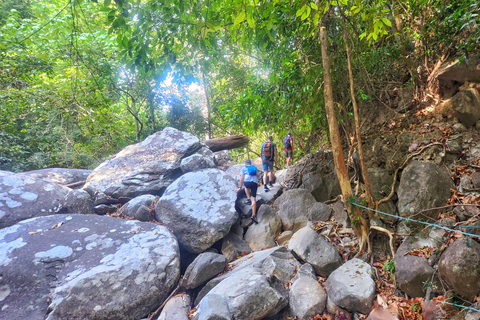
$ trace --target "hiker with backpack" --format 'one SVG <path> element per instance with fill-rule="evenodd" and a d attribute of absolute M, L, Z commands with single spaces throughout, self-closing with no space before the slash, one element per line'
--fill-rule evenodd
<path fill-rule="evenodd" d="M 292 158 L 293 154 L 293 140 L 291 136 L 291 132 L 289 130 L 287 133 L 287 137 L 284 138 L 284 145 L 286 161 L 286 167 L 287 169 L 290 165 L 290 162 Z"/>
<path fill-rule="evenodd" d="M 252 209 L 252 214 L 251 218 L 253 222 L 257 224 L 258 222 L 256 215 L 256 209 L 257 205 L 256 200 L 256 196 L 258 184 L 257 171 L 256 167 L 252 164 L 250 159 L 245 160 L 245 166 L 241 168 L 240 179 L 240 187 L 236 190 L 237 194 L 242 191 L 242 186 L 245 185 L 245 191 L 247 198 L 244 204 L 250 205 L 251 203 Z"/>
<path fill-rule="evenodd" d="M 263 177 L 264 189 L 265 192 L 269 191 L 267 184 L 268 183 L 270 187 L 273 187 L 272 182 L 274 179 L 274 173 L 273 171 L 275 159 L 277 158 L 277 153 L 276 144 L 272 141 L 273 137 L 268 135 L 268 140 L 262 144 L 260 152 L 262 159 L 263 169 L 264 173 Z"/>

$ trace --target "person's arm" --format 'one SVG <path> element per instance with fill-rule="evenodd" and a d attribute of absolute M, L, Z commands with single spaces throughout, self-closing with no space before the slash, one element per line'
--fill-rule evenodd
<path fill-rule="evenodd" d="M 244 181 L 244 174 L 241 174 L 240 177 L 240 181 L 239 186 L 236 192 L 240 191 L 242 188 Z"/>

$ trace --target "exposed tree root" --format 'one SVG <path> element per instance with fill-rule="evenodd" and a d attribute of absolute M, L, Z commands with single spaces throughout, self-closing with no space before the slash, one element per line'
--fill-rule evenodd
<path fill-rule="evenodd" d="M 418 151 L 417 152 L 410 155 L 395 171 L 391 188 L 390 194 L 386 197 L 376 202 L 375 208 L 377 211 L 380 204 L 388 201 L 393 197 L 396 183 L 397 177 L 399 170 L 403 169 L 406 165 L 413 157 L 417 156 L 423 152 L 425 150 L 430 147 L 435 145 L 439 145 L 444 146 L 444 144 L 438 142 L 434 142 L 423 147 Z"/>

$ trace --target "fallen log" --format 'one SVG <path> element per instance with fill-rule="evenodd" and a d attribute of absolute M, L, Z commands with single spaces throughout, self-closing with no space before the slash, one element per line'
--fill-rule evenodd
<path fill-rule="evenodd" d="M 232 136 L 227 136 L 219 138 L 211 139 L 202 142 L 207 146 L 214 152 L 233 149 L 242 147 L 247 145 L 249 141 L 248 136 L 242 135 L 230 135 Z"/>

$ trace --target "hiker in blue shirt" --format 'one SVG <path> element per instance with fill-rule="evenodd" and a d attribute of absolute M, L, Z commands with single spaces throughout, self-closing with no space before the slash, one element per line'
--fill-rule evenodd
<path fill-rule="evenodd" d="M 273 171 L 275 159 L 277 159 L 277 151 L 276 144 L 272 142 L 273 138 L 272 136 L 268 136 L 268 140 L 262 144 L 260 152 L 262 159 L 264 175 L 263 174 L 264 191 L 270 191 L 266 184 L 269 183 L 269 186 L 272 187 L 272 183 L 274 180 L 274 175 Z"/>
<path fill-rule="evenodd" d="M 247 198 L 244 204 L 252 205 L 252 214 L 251 218 L 254 223 L 258 223 L 256 215 L 256 206 L 257 208 L 256 197 L 258 184 L 257 171 L 256 167 L 252 165 L 251 160 L 247 159 L 245 162 L 245 166 L 241 169 L 239 187 L 236 191 L 237 193 L 241 191 L 242 185 L 246 186 L 245 187 L 245 191 Z"/>

